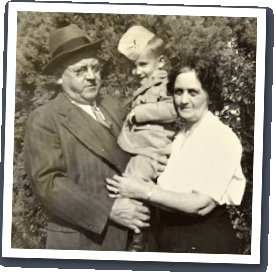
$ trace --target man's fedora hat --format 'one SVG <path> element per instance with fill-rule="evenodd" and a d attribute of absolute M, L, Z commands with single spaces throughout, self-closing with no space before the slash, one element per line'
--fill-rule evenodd
<path fill-rule="evenodd" d="M 70 55 L 79 51 L 87 50 L 91 49 L 91 53 L 99 48 L 101 43 L 103 39 L 92 42 L 86 35 L 84 31 L 80 29 L 77 25 L 73 24 L 58 29 L 50 33 L 49 40 L 49 46 L 50 60 L 48 64 L 44 67 L 42 72 L 45 74 L 52 74 L 54 69 L 61 61 L 65 59 Z"/>

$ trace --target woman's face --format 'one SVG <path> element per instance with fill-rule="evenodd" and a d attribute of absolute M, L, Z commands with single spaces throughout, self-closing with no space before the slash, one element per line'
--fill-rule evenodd
<path fill-rule="evenodd" d="M 199 121 L 208 110 L 208 95 L 206 91 L 202 89 L 201 83 L 198 79 L 194 70 L 185 72 L 178 75 L 175 81 L 174 88 L 174 100 L 176 107 L 178 113 L 180 117 L 184 119 L 189 123 L 195 123 Z"/>

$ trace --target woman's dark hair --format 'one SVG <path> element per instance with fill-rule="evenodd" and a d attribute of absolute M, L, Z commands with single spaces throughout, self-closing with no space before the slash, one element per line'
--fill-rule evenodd
<path fill-rule="evenodd" d="M 192 58 L 187 58 L 179 63 L 174 69 L 169 76 L 169 81 L 167 85 L 169 95 L 173 95 L 174 91 L 174 86 L 177 76 L 183 73 L 191 71 L 195 71 L 197 77 L 201 84 L 203 89 L 208 93 L 209 101 L 209 109 L 212 111 L 220 110 L 222 106 L 222 100 L 221 96 L 222 88 L 222 81 L 220 76 L 218 75 L 217 68 L 218 67 L 215 61 L 211 61 L 196 57 L 190 57 Z"/>

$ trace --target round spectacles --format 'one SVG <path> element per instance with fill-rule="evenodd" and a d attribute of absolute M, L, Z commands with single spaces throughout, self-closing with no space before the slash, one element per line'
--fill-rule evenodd
<path fill-rule="evenodd" d="M 74 73 L 77 77 L 86 77 L 88 74 L 90 69 L 94 75 L 100 73 L 101 71 L 102 66 L 98 64 L 97 65 L 91 66 L 78 66 L 70 68 L 69 67 L 67 68 L 70 72 Z"/>

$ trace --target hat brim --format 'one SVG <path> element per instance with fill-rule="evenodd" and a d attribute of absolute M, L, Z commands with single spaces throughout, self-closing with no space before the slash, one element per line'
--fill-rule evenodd
<path fill-rule="evenodd" d="M 47 65 L 43 67 L 42 73 L 46 75 L 52 75 L 55 69 L 60 63 L 63 60 L 69 57 L 71 54 L 79 52 L 84 51 L 91 49 L 91 51 L 93 50 L 94 52 L 100 48 L 100 46 L 101 42 L 102 44 L 103 38 L 92 43 L 84 45 L 77 47 L 72 50 L 67 51 L 62 53 L 51 59 Z"/>

